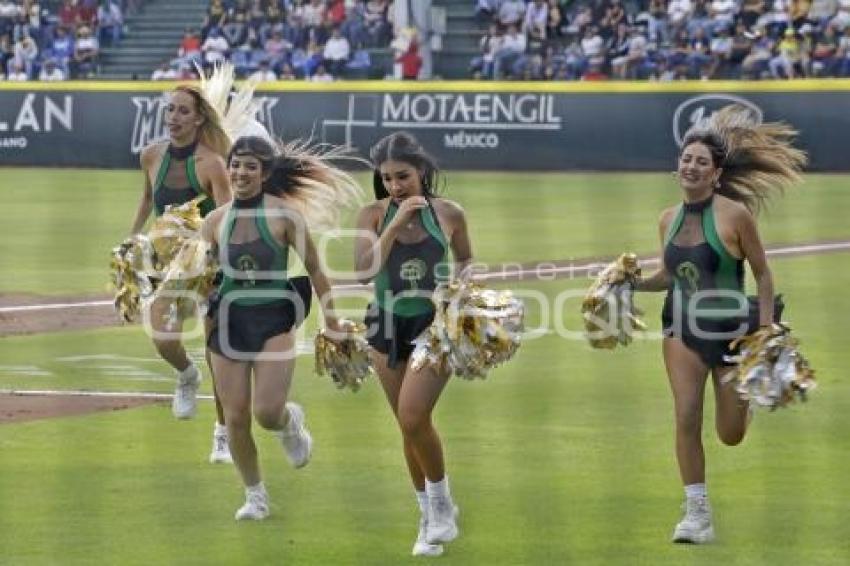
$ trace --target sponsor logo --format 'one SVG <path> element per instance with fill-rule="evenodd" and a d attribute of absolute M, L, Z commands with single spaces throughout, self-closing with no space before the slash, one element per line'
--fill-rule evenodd
<path fill-rule="evenodd" d="M 359 128 L 374 129 L 381 128 L 415 130 L 437 130 L 443 134 L 443 145 L 450 149 L 497 149 L 500 145 L 500 136 L 504 132 L 518 131 L 541 132 L 560 131 L 563 127 L 563 120 L 555 111 L 555 96 L 551 94 L 455 93 L 388 93 L 384 94 L 350 94 L 348 100 L 347 116 L 343 119 L 326 119 L 322 121 L 322 140 L 353 146 L 355 130 Z"/>
<path fill-rule="evenodd" d="M 720 94 L 706 94 L 690 98 L 677 107 L 673 116 L 673 133 L 676 144 L 680 147 L 687 131 L 692 127 L 709 119 L 714 113 L 722 108 L 731 104 L 737 104 L 744 107 L 751 113 L 751 117 L 759 124 L 763 119 L 763 112 L 756 104 L 746 99 L 734 95 Z"/>
<path fill-rule="evenodd" d="M 135 112 L 130 144 L 130 149 L 133 154 L 138 154 L 145 147 L 151 143 L 164 140 L 168 137 L 166 125 L 164 119 L 164 113 L 167 103 L 167 97 L 165 93 L 157 96 L 131 96 L 131 102 L 135 108 Z M 271 110 L 280 101 L 276 98 L 270 97 L 254 97 L 258 109 L 256 118 L 266 129 L 272 137 L 276 136 Z"/>
<path fill-rule="evenodd" d="M 27 148 L 34 134 L 48 134 L 58 131 L 74 131 L 74 100 L 72 95 L 64 95 L 58 96 L 39 93 L 27 93 L 24 97 L 19 106 L 5 105 L 0 112 L 0 149 L 21 150 Z"/>

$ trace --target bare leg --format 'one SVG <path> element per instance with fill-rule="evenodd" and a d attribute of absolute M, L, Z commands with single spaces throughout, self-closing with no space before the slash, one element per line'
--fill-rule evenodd
<path fill-rule="evenodd" d="M 663 343 L 663 355 L 674 400 L 676 427 L 676 453 L 683 485 L 705 483 L 705 460 L 701 436 L 703 413 L 703 398 L 708 369 L 696 353 L 690 350 L 678 338 L 664 338 Z"/>
<path fill-rule="evenodd" d="M 732 383 L 723 384 L 724 378 L 735 368 L 724 366 L 713 368 L 712 374 L 716 405 L 715 423 L 718 436 L 723 443 L 730 446 L 740 444 L 746 433 L 749 422 L 749 404 L 740 398 Z"/>
<path fill-rule="evenodd" d="M 154 300 L 150 308 L 150 325 L 154 332 L 153 342 L 160 356 L 176 370 L 180 373 L 189 367 L 190 361 L 181 340 L 181 335 L 184 323 L 180 319 L 173 329 L 166 329 L 166 322 L 165 318 L 168 312 L 168 301 L 162 300 Z"/>
<path fill-rule="evenodd" d="M 291 383 L 295 365 L 294 351 L 295 345 L 295 332 L 293 331 L 269 339 L 264 346 L 264 353 L 274 353 L 279 354 L 287 352 L 286 359 L 271 361 L 258 361 L 254 363 L 255 383 L 256 390 L 253 402 L 253 411 L 258 424 L 265 429 L 275 431 L 282 430 L 288 421 L 288 414 L 284 409 Z"/>
<path fill-rule="evenodd" d="M 448 374 L 439 374 L 428 366 L 418 371 L 408 369 L 402 382 L 398 405 L 398 417 L 401 428 L 406 440 L 410 443 L 427 480 L 439 483 L 445 476 L 445 470 L 442 446 L 439 436 L 432 423 L 431 414 L 436 403 L 448 380 Z"/>
<path fill-rule="evenodd" d="M 393 413 L 398 421 L 398 414 L 399 397 L 406 367 L 392 369 L 387 366 L 387 355 L 371 350 L 371 359 Z M 403 448 L 408 470 L 416 491 L 421 492 L 425 490 L 425 473 L 415 454 L 410 440 L 403 434 Z"/>
<path fill-rule="evenodd" d="M 235 362 L 212 352 L 211 356 L 214 372 L 218 377 L 216 385 L 220 395 L 224 410 L 225 421 L 227 426 L 229 442 L 232 457 L 246 487 L 255 486 L 261 481 L 256 448 L 251 432 L 251 383 L 250 379 L 251 365 L 245 362 Z"/>
<path fill-rule="evenodd" d="M 213 371 L 212 356 L 209 349 L 205 347 L 205 357 L 210 371 L 216 414 L 217 423 L 223 426 L 225 424 L 224 411 L 216 386 L 215 372 Z M 204 317 L 205 338 L 207 340 L 212 330 L 212 320 L 208 317 Z"/>

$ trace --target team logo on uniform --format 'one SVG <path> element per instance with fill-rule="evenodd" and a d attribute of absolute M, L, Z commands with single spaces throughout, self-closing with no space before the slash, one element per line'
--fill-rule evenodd
<path fill-rule="evenodd" d="M 410 290 L 417 290 L 419 282 L 424 278 L 427 272 L 427 267 L 424 261 L 417 258 L 406 260 L 401 266 L 399 272 L 400 279 L 410 284 Z"/>
<path fill-rule="evenodd" d="M 747 109 L 750 113 L 751 118 L 757 123 L 761 123 L 763 119 L 763 112 L 755 103 L 738 96 L 723 94 L 705 94 L 688 99 L 677 107 L 673 117 L 673 132 L 676 145 L 681 146 L 685 133 L 692 127 L 709 119 L 713 113 L 730 104 L 737 104 Z"/>
<path fill-rule="evenodd" d="M 685 261 L 676 268 L 676 275 L 686 282 L 687 287 L 684 291 L 686 295 L 691 295 L 697 292 L 699 288 L 700 273 L 698 268 L 693 262 Z"/>
<path fill-rule="evenodd" d="M 256 285 L 256 273 L 259 269 L 259 264 L 253 256 L 246 254 L 239 257 L 236 262 L 236 269 L 241 272 L 240 281 L 242 285 L 251 287 Z"/>

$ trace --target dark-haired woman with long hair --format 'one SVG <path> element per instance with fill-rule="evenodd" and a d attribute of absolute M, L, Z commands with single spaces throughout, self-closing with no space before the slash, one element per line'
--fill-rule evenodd
<path fill-rule="evenodd" d="M 213 326 L 207 342 L 227 425 L 231 453 L 245 488 L 245 504 L 236 511 L 235 520 L 263 520 L 269 515 L 269 498 L 260 473 L 256 446 L 251 432 L 252 414 L 262 428 L 275 433 L 292 465 L 299 469 L 309 462 L 313 441 L 306 427 L 304 409 L 287 399 L 295 365 L 295 331 L 310 309 L 310 281 L 323 308 L 326 328 L 338 331 L 329 281 L 321 268 L 311 232 L 332 229 L 338 225 L 340 208 L 357 204 L 361 192 L 353 178 L 330 164 L 333 157 L 343 157 L 337 150 L 323 151 L 296 144 L 276 148 L 263 137 L 241 137 L 234 142 L 227 161 L 235 200 L 209 214 L 202 227 L 202 237 L 218 249 L 223 278 L 208 312 Z M 288 277 L 288 249 L 293 248 L 304 263 L 310 279 Z"/>
<path fill-rule="evenodd" d="M 413 555 L 437 555 L 442 553 L 442 544 L 457 537 L 456 508 L 449 491 L 441 441 L 432 422 L 431 414 L 448 379 L 448 373 L 427 366 L 416 371 L 410 367 L 409 359 L 413 349 L 411 342 L 432 323 L 434 312 L 430 297 L 439 280 L 448 277 L 447 252 L 452 252 L 457 274 L 472 261 L 472 252 L 464 211 L 459 205 L 436 194 L 440 173 L 435 161 L 410 134 L 399 132 L 382 139 L 371 150 L 376 201 L 361 210 L 357 222 L 359 235 L 355 244 L 355 268 L 362 283 L 374 281 L 375 296 L 366 317 L 373 364 L 402 433 L 405 457 L 421 513 L 417 538 L 413 548 Z"/>
<path fill-rule="evenodd" d="M 199 206 L 202 217 L 230 200 L 231 193 L 224 160 L 230 147 L 230 141 L 221 124 L 221 118 L 200 90 L 194 86 L 180 85 L 169 94 L 164 116 L 169 135 L 168 140 L 150 144 L 141 151 L 141 165 L 144 175 L 144 188 L 130 234 L 139 234 L 152 211 L 157 216 L 162 215 L 168 205 L 181 205 L 200 196 L 206 196 Z M 180 338 L 182 331 L 182 320 L 176 328 L 166 328 L 169 300 L 155 300 L 150 308 L 149 321 L 154 334 L 153 341 L 160 356 L 173 367 L 177 374 L 177 385 L 172 404 L 172 412 L 177 419 L 194 418 L 197 406 L 196 397 L 202 374 L 188 356 Z M 231 462 L 221 406 L 216 395 L 216 418 L 210 462 Z"/>
<path fill-rule="evenodd" d="M 734 447 L 745 437 L 750 415 L 748 404 L 740 399 L 733 385 L 724 381 L 733 367 L 726 359 L 733 338 L 773 322 L 780 304 L 775 305 L 773 280 L 754 217 L 774 191 L 779 191 L 800 180 L 799 174 L 806 162 L 805 154 L 790 144 L 796 132 L 784 124 L 771 123 L 759 124 L 741 107 L 731 105 L 689 131 L 682 142 L 677 173 L 684 203 L 666 209 L 660 216 L 659 231 L 662 244 L 662 265 L 659 271 L 636 284 L 636 291 L 667 291 L 662 315 L 663 335 L 662 351 L 674 401 L 676 432 L 676 454 L 686 497 L 684 518 L 674 527 L 673 542 L 704 543 L 714 540 L 714 531 L 707 497 L 702 431 L 704 393 L 707 376 L 711 374 L 715 397 L 715 428 L 722 443 Z M 756 283 L 758 308 L 751 323 L 744 289 L 744 262 L 749 264 Z"/>

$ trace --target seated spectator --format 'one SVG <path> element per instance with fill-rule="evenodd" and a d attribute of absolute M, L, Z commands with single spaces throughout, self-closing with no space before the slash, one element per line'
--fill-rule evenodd
<path fill-rule="evenodd" d="M 77 29 L 77 38 L 75 44 L 74 53 L 71 64 L 72 70 L 72 74 L 78 78 L 82 77 L 89 78 L 95 74 L 99 53 L 99 45 L 97 40 L 92 34 L 90 29 L 86 26 L 82 26 Z"/>
<path fill-rule="evenodd" d="M 14 44 L 13 57 L 14 63 L 23 67 L 28 74 L 32 72 L 32 66 L 37 61 L 39 52 L 38 47 L 33 39 L 28 36 L 23 36 Z"/>
<path fill-rule="evenodd" d="M 57 81 L 63 81 L 67 78 L 63 70 L 57 66 L 56 62 L 52 59 L 47 59 L 44 63 L 39 73 L 38 80 L 50 82 Z"/>
<path fill-rule="evenodd" d="M 765 4 L 764 0 L 742 0 L 739 18 L 747 30 L 753 30 L 758 22 L 763 18 L 765 10 Z"/>
<path fill-rule="evenodd" d="M 812 74 L 815 76 L 835 76 L 839 73 L 836 67 L 837 60 L 836 58 L 838 51 L 838 39 L 834 29 L 831 25 L 827 25 L 814 43 L 813 50 L 811 55 L 812 63 Z"/>
<path fill-rule="evenodd" d="M 181 59 L 188 61 L 202 58 L 201 57 L 201 46 L 202 46 L 200 38 L 193 28 L 186 28 L 178 50 L 178 54 Z"/>
<path fill-rule="evenodd" d="M 282 66 L 280 75 L 277 80 L 296 80 L 297 78 L 296 74 L 294 69 L 290 63 L 286 63 Z"/>
<path fill-rule="evenodd" d="M 791 24 L 795 29 L 800 30 L 804 24 L 808 23 L 808 14 L 811 8 L 812 0 L 790 0 L 789 19 L 790 17 Z"/>
<path fill-rule="evenodd" d="M 263 47 L 264 54 L 264 58 L 268 60 L 272 68 L 278 68 L 290 60 L 290 55 L 294 45 L 285 39 L 280 31 L 275 31 L 265 43 Z"/>
<path fill-rule="evenodd" d="M 470 64 L 470 71 L 475 78 L 484 78 L 493 79 L 494 64 L 496 53 L 501 49 L 503 41 L 503 35 L 500 27 L 497 23 L 492 23 L 489 28 L 488 32 L 483 35 L 479 44 L 480 50 L 480 54 L 473 59 Z"/>
<path fill-rule="evenodd" d="M 709 6 L 709 12 L 712 22 L 712 35 L 722 29 L 727 31 L 727 37 L 729 29 L 731 31 L 738 10 L 738 6 L 735 0 L 712 0 Z"/>
<path fill-rule="evenodd" d="M 844 29 L 843 36 L 839 39 L 838 48 L 836 55 L 837 76 L 842 77 L 846 77 L 850 76 L 850 25 Z"/>
<path fill-rule="evenodd" d="M 226 39 L 220 33 L 218 27 L 210 28 L 208 36 L 201 46 L 201 51 L 203 58 L 205 64 L 211 65 L 225 61 L 230 47 Z"/>
<path fill-rule="evenodd" d="M 749 33 L 743 21 L 739 21 L 736 26 L 734 35 L 732 38 L 730 52 L 727 60 L 731 68 L 734 78 L 739 78 L 739 70 L 743 61 L 749 54 L 752 48 L 753 43 L 752 34 Z"/>
<path fill-rule="evenodd" d="M 667 8 L 665 0 L 649 0 L 649 4 L 645 19 L 647 26 L 648 40 L 657 45 L 664 43 L 665 44 L 670 41 L 670 34 L 667 16 Z"/>
<path fill-rule="evenodd" d="M 715 63 L 710 48 L 710 42 L 704 27 L 696 27 L 691 37 L 688 63 L 690 71 L 689 74 L 692 78 L 708 79 Z"/>
<path fill-rule="evenodd" d="M 603 39 L 607 39 L 613 37 L 620 23 L 627 23 L 625 17 L 625 11 L 620 0 L 610 0 L 605 8 L 605 12 L 598 24 L 599 32 Z"/>
<path fill-rule="evenodd" d="M 333 75 L 329 74 L 324 66 L 324 65 L 319 64 L 314 73 L 311 75 L 309 80 L 313 82 L 332 82 L 334 79 Z"/>
<path fill-rule="evenodd" d="M 93 34 L 97 24 L 97 0 L 78 0 L 77 4 L 78 8 L 77 17 L 77 26 L 85 26 L 91 29 Z"/>
<path fill-rule="evenodd" d="M 497 81 L 503 78 L 504 69 L 509 69 L 511 75 L 517 74 L 512 67 L 517 64 L 522 62 L 521 59 L 526 50 L 526 39 L 525 35 L 521 33 L 516 25 L 510 25 L 502 41 L 501 47 L 494 57 L 494 77 Z"/>
<path fill-rule="evenodd" d="M 202 29 L 202 37 L 206 39 L 212 29 L 221 29 L 225 24 L 227 20 L 227 12 L 222 0 L 211 0 Z"/>
<path fill-rule="evenodd" d="M 323 64 L 326 68 L 334 77 L 338 77 L 343 73 L 345 66 L 349 59 L 351 52 L 350 46 L 347 39 L 341 33 L 340 28 L 334 28 L 331 33 L 331 36 L 325 45 L 323 55 Z"/>
<path fill-rule="evenodd" d="M 346 18 L 346 11 L 345 0 L 329 0 L 326 12 L 326 22 L 332 27 L 341 27 Z"/>
<path fill-rule="evenodd" d="M 47 30 L 45 26 L 45 21 L 43 17 L 41 5 L 36 1 L 30 1 L 29 3 L 23 2 L 26 12 L 22 11 L 22 17 L 25 22 L 24 27 L 26 34 L 34 38 L 37 42 L 43 46 L 44 35 Z"/>
<path fill-rule="evenodd" d="M 741 78 L 759 80 L 768 71 L 768 64 L 772 57 L 773 43 L 772 39 L 766 34 L 760 34 L 755 40 L 750 53 L 743 60 L 741 66 Z"/>
<path fill-rule="evenodd" d="M 669 0 L 667 11 L 669 24 L 674 27 L 679 27 L 685 24 L 690 16 L 692 9 L 692 5 L 690 0 Z"/>
<path fill-rule="evenodd" d="M 818 29 L 823 29 L 830 20 L 836 15 L 838 6 L 837 0 L 813 0 L 808 15 L 809 20 L 815 23 Z M 833 28 L 833 34 L 835 31 Z"/>
<path fill-rule="evenodd" d="M 11 62 L 14 57 L 14 45 L 11 39 L 11 33 L 7 33 L 0 34 L 0 71 L 6 73 L 11 67 Z"/>
<path fill-rule="evenodd" d="M 713 24 L 708 9 L 708 0 L 694 0 L 691 12 L 686 26 L 689 33 L 693 38 L 697 29 L 702 29 L 704 33 L 704 38 L 709 39 L 713 29 Z"/>
<path fill-rule="evenodd" d="M 800 65 L 802 58 L 801 47 L 793 28 L 789 27 L 785 30 L 783 39 L 776 45 L 776 55 L 769 61 L 769 68 L 772 76 L 776 79 L 784 78 L 791 79 L 796 78 L 798 69 L 802 73 Z"/>
<path fill-rule="evenodd" d="M 366 3 L 365 10 L 365 25 L 369 40 L 369 45 L 373 47 L 380 47 L 388 45 L 392 38 L 392 29 L 388 20 L 388 8 L 389 4 L 388 0 L 370 0 Z"/>
<path fill-rule="evenodd" d="M 227 22 L 221 29 L 222 36 L 224 37 L 230 46 L 239 46 L 244 44 L 247 38 L 248 32 L 248 28 L 246 20 L 246 13 L 242 11 L 234 12 L 228 19 Z"/>
<path fill-rule="evenodd" d="M 603 39 L 595 26 L 589 25 L 586 29 L 583 37 L 580 43 L 584 57 L 584 68 L 596 63 L 601 69 L 605 62 L 605 44 Z"/>
<path fill-rule="evenodd" d="M 422 59 L 419 53 L 418 37 L 415 28 L 407 28 L 401 32 L 391 45 L 395 50 L 395 73 L 396 78 L 404 80 L 414 80 L 418 79 L 422 64 Z"/>
<path fill-rule="evenodd" d="M 259 65 L 257 70 L 249 76 L 249 80 L 260 82 L 270 82 L 278 80 L 277 74 L 271 69 L 269 61 L 264 59 L 259 62 Z"/>
<path fill-rule="evenodd" d="M 789 0 L 772 0 L 764 14 L 756 25 L 759 29 L 764 29 L 771 38 L 778 38 L 790 24 L 789 12 L 790 4 Z"/>
<path fill-rule="evenodd" d="M 62 4 L 58 9 L 57 14 L 59 21 L 59 25 L 70 31 L 75 30 L 78 23 L 79 15 L 79 8 L 75 0 L 63 0 Z"/>
<path fill-rule="evenodd" d="M 482 23 L 493 21 L 497 17 L 500 1 L 501 0 L 476 0 L 475 17 L 477 22 Z"/>
<path fill-rule="evenodd" d="M 7 81 L 12 82 L 24 82 L 29 80 L 29 77 L 25 69 L 22 65 L 13 62 L 12 67 L 10 71 L 7 76 Z"/>
<path fill-rule="evenodd" d="M 834 17 L 830 20 L 830 24 L 838 31 L 843 31 L 850 26 L 850 0 L 837 0 L 837 9 Z"/>
<path fill-rule="evenodd" d="M 732 54 L 733 40 L 726 27 L 721 27 L 710 40 L 710 51 L 712 58 L 712 63 L 707 73 L 708 78 L 715 78 L 719 71 L 726 73 L 730 65 L 730 59 Z"/>
<path fill-rule="evenodd" d="M 498 21 L 502 26 L 506 28 L 512 25 L 520 27 L 523 21 L 526 7 L 524 0 L 502 0 L 499 8 L 498 17 Z"/>
<path fill-rule="evenodd" d="M 558 0 L 548 0 L 548 15 L 546 36 L 549 40 L 563 35 L 562 30 L 562 26 L 564 23 L 564 16 L 558 3 Z"/>
<path fill-rule="evenodd" d="M 548 6 L 544 0 L 534 0 L 527 5 L 522 27 L 522 31 L 526 36 L 529 46 L 533 49 L 539 49 L 546 39 L 549 11 Z"/>
<path fill-rule="evenodd" d="M 179 76 L 176 68 L 167 61 L 161 63 L 159 67 L 155 69 L 151 76 L 151 80 L 155 81 L 166 80 L 177 80 Z"/>
<path fill-rule="evenodd" d="M 101 45 L 117 45 L 121 39 L 123 28 L 123 14 L 119 3 L 115 0 L 105 0 L 100 6 L 97 11 L 98 34 L 99 40 Z"/>

